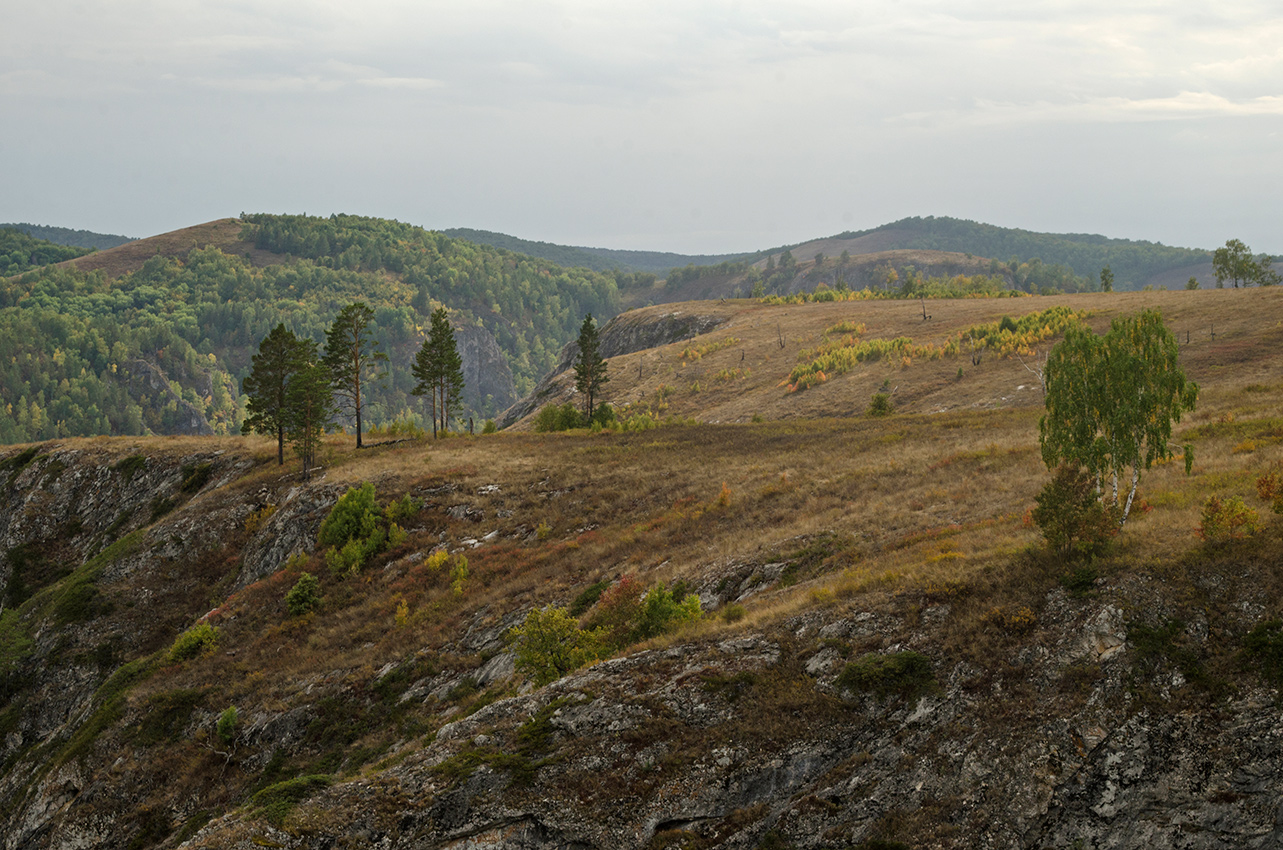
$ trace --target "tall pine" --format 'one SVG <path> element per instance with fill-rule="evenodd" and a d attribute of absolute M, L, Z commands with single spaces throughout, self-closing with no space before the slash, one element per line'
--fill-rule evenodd
<path fill-rule="evenodd" d="M 288 414 L 288 386 L 291 378 L 304 364 L 305 345 L 281 323 L 262 340 L 258 353 L 252 357 L 251 373 L 242 381 L 242 392 L 247 398 L 246 407 L 248 415 L 240 427 L 243 434 L 256 433 L 276 437 L 278 442 L 278 464 L 283 466 Z"/>
<path fill-rule="evenodd" d="M 445 308 L 439 308 L 432 313 L 428 335 L 425 339 L 412 367 L 412 373 L 418 381 L 411 392 L 415 395 L 428 395 L 432 415 L 434 439 L 438 436 L 438 425 L 441 431 L 447 430 L 450 409 L 458 406 L 464 385 L 461 357 L 458 352 L 456 340 Z"/>
<path fill-rule="evenodd" d="M 576 390 L 585 396 L 585 415 L 588 420 L 592 420 L 595 407 L 603 385 L 609 381 L 606 364 L 600 353 L 600 346 L 597 328 L 591 314 L 587 314 L 580 330 L 577 343 L 579 350 L 574 366 Z"/>
<path fill-rule="evenodd" d="M 362 423 L 364 404 L 363 389 L 368 374 L 370 381 L 382 378 L 387 373 L 375 371 L 380 362 L 386 362 L 388 358 L 380 349 L 378 341 L 374 338 L 372 325 L 375 312 L 362 302 L 355 302 L 342 309 L 326 333 L 326 347 L 323 363 L 329 371 L 335 401 L 341 411 L 354 417 L 357 449 L 362 447 Z"/>

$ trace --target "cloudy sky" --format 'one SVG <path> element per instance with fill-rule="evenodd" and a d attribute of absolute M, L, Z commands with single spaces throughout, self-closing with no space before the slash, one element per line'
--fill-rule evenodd
<path fill-rule="evenodd" d="M 752 250 L 877 225 L 910 215 L 947 215 L 1041 231 L 1095 233 L 1206 248 L 1240 237 L 1256 251 L 1283 251 L 1283 12 L 1274 2 L 1176 2 L 980 0 L 715 1 L 353 0 L 46 0 L 7 4 L 0 58 L 1 161 L 0 218 L 142 236 L 248 211 L 369 214 L 440 228 L 462 225 L 569 244 L 692 252 Z"/>

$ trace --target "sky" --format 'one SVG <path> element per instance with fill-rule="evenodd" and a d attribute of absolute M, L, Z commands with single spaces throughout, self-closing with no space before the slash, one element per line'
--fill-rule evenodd
<path fill-rule="evenodd" d="M 351 213 L 393 218 L 435 229 L 470 227 L 563 244 L 698 253 L 750 251 L 879 225 L 908 216 L 945 215 L 1037 231 L 1093 233 L 1207 249 L 1239 237 L 1255 251 L 1283 252 L 1283 7 L 1275 2 L 880 0 L 645 0 L 463 0 L 116 0 L 7 2 L 1 52 L 0 219 L 142 237 L 244 212 Z"/>

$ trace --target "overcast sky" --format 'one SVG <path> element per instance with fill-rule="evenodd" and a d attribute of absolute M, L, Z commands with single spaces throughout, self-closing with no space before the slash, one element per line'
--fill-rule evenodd
<path fill-rule="evenodd" d="M 439 228 L 466 226 L 568 244 L 705 253 L 753 250 L 881 224 L 910 215 L 947 215 L 1039 231 L 1084 232 L 1209 248 L 1237 236 L 1258 251 L 1283 252 L 1283 7 L 1273 2 L 854 0 L 835 2 L 436 0 L 132 0 L 7 2 L 0 51 L 1 219 L 145 236 L 246 211 L 368 214 Z"/>

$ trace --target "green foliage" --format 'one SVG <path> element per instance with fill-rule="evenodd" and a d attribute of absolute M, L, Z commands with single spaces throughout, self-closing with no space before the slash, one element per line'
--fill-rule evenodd
<path fill-rule="evenodd" d="M 320 585 L 318 579 L 309 573 L 304 572 L 285 597 L 287 608 L 291 616 L 301 616 L 317 608 L 321 602 Z"/>
<path fill-rule="evenodd" d="M 611 586 L 611 581 L 603 579 L 591 585 L 575 597 L 568 610 L 569 615 L 577 618 L 587 612 L 599 599 L 604 591 Z"/>
<path fill-rule="evenodd" d="M 872 694 L 884 698 L 891 695 L 897 695 L 906 699 L 914 700 L 937 689 L 937 686 L 929 657 L 913 651 L 902 651 L 886 654 L 869 654 L 845 665 L 835 680 L 835 685 L 842 690 Z"/>
<path fill-rule="evenodd" d="M 1212 261 L 1214 273 L 1217 281 L 1217 288 L 1222 288 L 1227 280 L 1231 281 L 1234 288 L 1251 285 L 1268 286 L 1280 284 L 1281 278 L 1279 272 L 1272 270 L 1272 258 L 1268 255 L 1262 255 L 1260 259 L 1255 259 L 1250 250 L 1243 242 L 1237 239 L 1229 239 L 1223 247 L 1215 250 Z"/>
<path fill-rule="evenodd" d="M 1091 565 L 1080 565 L 1060 577 L 1057 582 L 1075 597 L 1082 597 L 1088 594 L 1095 586 L 1095 582 L 1098 577 L 1098 571 Z"/>
<path fill-rule="evenodd" d="M 894 410 L 889 394 L 880 392 L 874 394 L 867 412 L 867 415 L 874 417 L 881 417 L 891 415 Z"/>
<path fill-rule="evenodd" d="M 133 455 L 122 459 L 113 465 L 112 469 L 127 480 L 132 480 L 137 474 L 146 470 L 146 458 L 141 455 Z"/>
<path fill-rule="evenodd" d="M 220 715 L 216 724 L 216 734 L 219 740 L 225 745 L 230 745 L 234 743 L 239 719 L 238 709 L 234 706 L 228 706 Z"/>
<path fill-rule="evenodd" d="M 337 413 L 331 381 L 333 376 L 320 360 L 316 344 L 309 339 L 299 342 L 299 367 L 290 377 L 287 387 L 284 426 L 285 437 L 301 461 L 304 479 L 310 478 L 311 469 L 317 464 L 317 453 L 325 427 Z"/>
<path fill-rule="evenodd" d="M 334 399 L 340 410 L 351 416 L 355 423 L 357 448 L 362 448 L 363 417 L 368 400 L 368 385 L 386 377 L 386 372 L 377 371 L 378 365 L 388 360 L 374 334 L 375 311 L 360 300 L 342 308 L 326 332 L 326 344 L 323 362 L 329 372 Z"/>
<path fill-rule="evenodd" d="M 287 816 L 297 805 L 330 785 L 334 778 L 328 774 L 312 774 L 294 778 L 271 785 L 255 793 L 251 799 L 251 807 L 267 821 L 277 827 L 282 826 Z"/>
<path fill-rule="evenodd" d="M 648 639 L 698 621 L 703 615 L 698 595 L 684 593 L 681 589 L 674 591 L 662 585 L 658 585 L 649 590 L 643 600 L 637 615 L 637 619 L 630 636 L 635 641 Z"/>
<path fill-rule="evenodd" d="M 481 433 L 483 435 L 488 435 L 497 433 L 498 429 L 494 419 L 487 419 L 484 424 Z"/>
<path fill-rule="evenodd" d="M 1265 681 L 1276 687 L 1283 685 L 1283 621 L 1273 619 L 1257 625 L 1243 638 L 1241 656 L 1246 665 L 1255 669 Z"/>
<path fill-rule="evenodd" d="M 603 649 L 613 652 L 621 650 L 634 643 L 648 639 L 697 621 L 703 616 L 699 596 L 687 592 L 684 584 L 679 582 L 671 588 L 661 584 L 647 590 L 634 576 L 626 575 L 601 593 L 586 625 L 596 636 Z"/>
<path fill-rule="evenodd" d="M 1049 354 L 1046 367 L 1046 414 L 1040 419 L 1040 442 L 1044 461 L 1049 468 L 1063 462 L 1083 467 L 1097 480 L 1109 479 L 1111 487 L 1108 499 L 1120 509 L 1118 523 L 1125 523 L 1133 501 L 1142 468 L 1148 469 L 1154 461 L 1171 457 L 1170 439 L 1173 422 L 1195 406 L 1199 386 L 1187 380 L 1179 365 L 1177 343 L 1156 310 L 1146 310 L 1137 315 L 1114 319 L 1106 336 L 1098 337 L 1086 326 L 1073 325 Z M 1131 488 L 1121 502 L 1119 479 L 1131 468 Z"/>
<path fill-rule="evenodd" d="M 362 540 L 371 536 L 378 527 L 383 512 L 377 505 L 374 484 L 367 482 L 358 488 L 351 488 L 339 498 L 321 525 L 318 538 L 320 544 L 324 546 L 341 546 L 354 539 Z"/>
<path fill-rule="evenodd" d="M 18 610 L 14 608 L 8 608 L 0 612 L 0 681 L 10 675 L 29 655 L 33 647 L 33 642 L 26 626 L 20 618 Z"/>
<path fill-rule="evenodd" d="M 1095 478 L 1084 469 L 1068 464 L 1061 464 L 1036 497 L 1036 507 L 1031 511 L 1034 522 L 1038 525 L 1051 549 L 1065 557 L 1096 554 L 1103 550 L 1118 532 L 1118 518 L 1116 505 L 1102 502 L 1096 490 Z"/>
<path fill-rule="evenodd" d="M 22 273 L 38 267 L 73 259 L 91 253 L 89 249 L 55 244 L 40 238 L 35 238 L 19 230 L 6 227 L 0 229 L 0 278 Z"/>
<path fill-rule="evenodd" d="M 511 633 L 516 654 L 516 668 L 540 686 L 547 684 L 595 660 L 598 656 L 598 635 L 594 632 L 580 629 L 577 620 L 562 608 L 552 606 L 542 609 L 533 609 L 521 625 L 513 629 Z"/>
<path fill-rule="evenodd" d="M 182 633 L 173 643 L 167 653 L 167 659 L 172 663 L 178 663 L 204 654 L 213 650 L 217 644 L 219 635 L 219 630 L 208 623 L 201 622 Z"/>
<path fill-rule="evenodd" d="M 292 419 L 289 388 L 292 378 L 309 364 L 309 348 L 281 323 L 276 326 L 262 341 L 257 354 L 253 355 L 251 372 L 242 382 L 242 392 L 245 397 L 247 415 L 241 425 L 241 433 L 246 434 L 253 432 L 275 437 L 278 443 L 278 464 L 283 465 L 287 429 Z"/>
<path fill-rule="evenodd" d="M 536 416 L 534 427 L 536 432 L 543 433 L 568 430 L 585 426 L 584 418 L 581 412 L 570 402 L 561 405 L 551 404 L 544 406 Z"/>
<path fill-rule="evenodd" d="M 407 491 L 401 499 L 391 502 L 385 510 L 385 516 L 391 522 L 402 523 L 417 516 L 424 507 L 423 500 L 412 497 Z"/>
<path fill-rule="evenodd" d="M 433 437 L 437 437 L 439 425 L 440 431 L 448 431 L 450 409 L 458 407 L 464 387 L 461 358 L 458 351 L 454 334 L 445 308 L 439 308 L 432 313 L 429 331 L 410 369 L 417 381 L 411 393 L 419 396 L 428 395 L 433 424 Z"/>
<path fill-rule="evenodd" d="M 1260 529 L 1259 517 L 1255 510 L 1245 505 L 1240 497 L 1236 496 L 1224 499 L 1211 495 L 1204 504 L 1201 521 L 1196 533 L 1200 538 L 1209 543 L 1224 543 L 1233 540 L 1241 540 L 1256 534 Z"/>
<path fill-rule="evenodd" d="M 594 411 L 596 402 L 605 384 L 609 382 L 607 366 L 600 353 L 600 343 L 597 327 L 591 314 L 587 314 L 580 328 L 577 343 L 577 353 L 573 366 L 576 390 L 584 396 L 584 415 L 587 420 L 594 421 Z"/>

